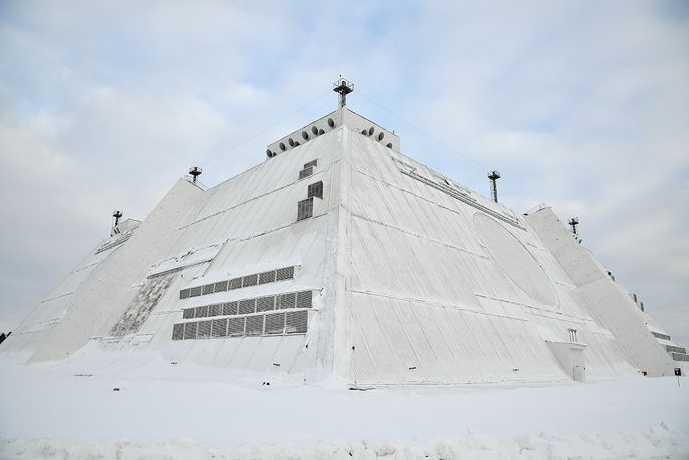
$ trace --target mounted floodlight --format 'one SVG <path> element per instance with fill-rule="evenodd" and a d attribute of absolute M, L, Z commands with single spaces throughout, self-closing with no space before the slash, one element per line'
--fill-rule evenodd
<path fill-rule="evenodd" d="M 501 177 L 499 172 L 495 170 L 494 170 L 490 172 L 489 172 L 487 177 L 490 179 L 491 183 L 491 194 L 493 201 L 497 203 L 498 202 L 496 181 Z"/>
<path fill-rule="evenodd" d="M 353 84 L 345 79 L 344 80 L 340 74 L 340 77 L 334 84 L 333 90 L 341 95 L 339 101 L 340 107 L 344 107 L 346 104 L 346 95 L 353 92 Z"/>
<path fill-rule="evenodd" d="M 200 168 L 196 166 L 193 167 L 189 169 L 189 173 L 193 178 L 193 183 L 196 183 L 197 181 L 197 177 L 202 174 L 202 168 Z"/>
<path fill-rule="evenodd" d="M 115 220 L 114 222 L 114 226 L 117 226 L 119 222 L 119 219 L 123 216 L 122 212 L 118 210 L 114 210 L 112 216 L 113 216 Z"/>

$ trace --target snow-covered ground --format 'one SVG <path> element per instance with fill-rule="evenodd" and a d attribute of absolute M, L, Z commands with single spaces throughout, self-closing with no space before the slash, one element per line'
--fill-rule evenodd
<path fill-rule="evenodd" d="M 172 363 L 144 353 L 132 353 L 113 361 L 111 355 L 88 354 L 88 358 L 76 356 L 65 362 L 24 367 L 0 358 L 0 459 L 65 458 L 156 458 L 179 459 L 212 458 L 422 458 L 583 459 L 658 458 L 689 459 L 689 380 L 670 378 L 642 378 L 584 383 L 503 384 L 442 387 L 397 387 L 352 391 L 339 382 L 304 386 L 302 382 L 284 381 L 278 373 L 266 375 L 235 374 L 229 370 Z"/>

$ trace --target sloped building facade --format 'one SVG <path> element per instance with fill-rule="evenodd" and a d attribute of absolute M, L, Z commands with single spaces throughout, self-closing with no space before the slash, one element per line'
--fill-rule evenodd
<path fill-rule="evenodd" d="M 264 162 L 208 190 L 181 178 L 142 223 L 126 221 L 81 262 L 0 347 L 0 355 L 25 353 L 28 363 L 63 359 L 80 350 L 96 348 L 117 353 L 153 349 L 172 361 L 234 368 L 251 372 L 278 372 L 310 382 L 333 376 L 354 384 L 465 383 L 470 382 L 583 380 L 638 375 L 668 375 L 685 363 L 686 351 L 656 334 L 665 335 L 564 227 L 548 207 L 524 216 L 478 194 L 400 153 L 399 137 L 344 107 L 269 145 Z"/>

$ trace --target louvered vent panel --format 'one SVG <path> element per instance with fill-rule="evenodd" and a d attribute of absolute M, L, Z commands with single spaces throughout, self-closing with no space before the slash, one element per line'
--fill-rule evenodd
<path fill-rule="evenodd" d="M 215 283 L 214 292 L 220 292 L 227 291 L 228 287 L 228 281 L 223 281 Z"/>
<path fill-rule="evenodd" d="M 307 168 L 302 169 L 304 170 L 299 171 L 299 179 L 302 179 L 312 175 L 313 173 L 313 167 L 309 167 Z"/>
<path fill-rule="evenodd" d="M 257 312 L 261 312 L 274 310 L 274 296 L 266 296 L 268 297 L 264 297 L 257 299 Z"/>
<path fill-rule="evenodd" d="M 190 294 L 190 289 L 184 289 L 180 291 L 179 296 L 180 299 L 184 299 L 189 298 Z"/>
<path fill-rule="evenodd" d="M 223 315 L 236 315 L 237 313 L 237 303 L 235 300 L 234 302 L 230 302 L 223 304 Z"/>
<path fill-rule="evenodd" d="M 278 314 L 272 314 L 266 315 L 265 320 L 265 334 L 283 334 L 285 329 L 285 313 L 280 313 Z"/>
<path fill-rule="evenodd" d="M 312 291 L 303 291 L 298 293 L 297 292 L 296 308 L 312 308 Z"/>
<path fill-rule="evenodd" d="M 278 309 L 290 309 L 295 308 L 296 300 L 296 293 L 290 293 L 288 294 L 284 294 L 277 296 L 276 307 Z"/>
<path fill-rule="evenodd" d="M 249 275 L 242 278 L 242 286 L 244 287 L 257 285 L 258 283 L 258 274 L 251 274 L 253 275 Z"/>
<path fill-rule="evenodd" d="M 227 331 L 228 319 L 216 319 L 212 321 L 212 337 L 227 337 Z"/>
<path fill-rule="evenodd" d="M 319 160 L 315 159 L 310 161 L 307 163 L 303 165 L 304 169 L 311 167 L 316 167 Z"/>
<path fill-rule="evenodd" d="M 263 334 L 263 327 L 264 315 L 256 315 L 254 316 L 250 316 L 246 317 L 246 336 L 255 336 Z"/>
<path fill-rule="evenodd" d="M 174 324 L 173 329 L 172 336 L 172 340 L 182 340 L 184 337 L 184 324 Z"/>
<path fill-rule="evenodd" d="M 290 266 L 292 267 L 287 267 L 281 268 L 276 271 L 276 280 L 279 281 L 283 280 L 292 279 L 294 278 L 294 266 Z"/>
<path fill-rule="evenodd" d="M 298 202 L 298 212 L 297 221 L 300 221 L 309 218 L 313 216 L 313 198 L 309 198 Z"/>
<path fill-rule="evenodd" d="M 308 192 L 307 197 L 310 198 L 312 197 L 323 198 L 323 182 L 319 181 L 308 186 Z"/>
<path fill-rule="evenodd" d="M 195 316 L 195 309 L 193 308 L 189 308 L 191 309 L 184 309 L 183 312 L 183 319 L 187 319 L 194 318 Z"/>
<path fill-rule="evenodd" d="M 276 278 L 276 270 L 260 273 L 259 278 L 259 284 L 265 284 L 275 282 Z"/>
<path fill-rule="evenodd" d="M 223 304 L 215 304 L 210 306 L 209 311 L 209 316 L 213 317 L 214 316 L 221 316 L 223 313 Z"/>
<path fill-rule="evenodd" d="M 209 338 L 211 333 L 211 327 L 212 321 L 208 320 L 206 321 L 202 321 L 198 323 L 198 327 L 197 336 L 198 339 Z"/>
<path fill-rule="evenodd" d="M 238 309 L 238 314 L 247 314 L 254 313 L 255 311 L 255 299 L 248 299 L 240 301 L 239 300 Z"/>
<path fill-rule="evenodd" d="M 214 292 L 214 288 L 215 284 L 213 283 L 202 286 L 204 287 L 203 288 L 202 293 L 204 295 L 210 294 Z"/>
<path fill-rule="evenodd" d="M 205 306 L 197 307 L 196 309 L 196 313 L 195 317 L 198 318 L 208 317 L 209 315 L 209 306 Z"/>
<path fill-rule="evenodd" d="M 202 286 L 198 286 L 190 289 L 190 297 L 194 297 L 202 295 L 202 291 L 203 287 Z"/>
<path fill-rule="evenodd" d="M 307 329 L 308 315 L 308 311 L 298 311 L 294 312 L 286 312 L 286 333 L 293 334 L 306 333 Z"/>
<path fill-rule="evenodd" d="M 228 336 L 233 337 L 244 336 L 245 318 L 243 317 L 238 318 L 229 318 L 228 323 Z"/>
<path fill-rule="evenodd" d="M 231 290 L 238 289 L 242 287 L 242 278 L 236 278 L 229 281 L 229 289 Z"/>
<path fill-rule="evenodd" d="M 197 335 L 197 327 L 198 323 L 196 322 L 191 322 L 189 323 L 185 323 L 184 328 L 184 338 L 185 340 L 192 339 L 196 339 Z"/>

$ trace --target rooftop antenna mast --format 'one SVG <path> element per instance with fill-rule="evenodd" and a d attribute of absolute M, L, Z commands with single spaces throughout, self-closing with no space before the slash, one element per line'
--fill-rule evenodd
<path fill-rule="evenodd" d="M 572 217 L 568 222 L 572 229 L 573 234 L 576 235 L 577 235 L 577 225 L 579 224 L 578 217 Z"/>
<path fill-rule="evenodd" d="M 115 228 L 118 225 L 119 221 L 119 219 L 123 216 L 122 212 L 118 210 L 114 210 L 112 215 L 114 218 L 115 219 L 114 224 Z"/>
<path fill-rule="evenodd" d="M 202 168 L 200 168 L 196 166 L 193 167 L 189 169 L 189 173 L 193 178 L 192 180 L 194 184 L 197 182 L 197 177 L 202 174 Z"/>
<path fill-rule="evenodd" d="M 488 178 L 490 179 L 491 183 L 491 196 L 493 201 L 497 203 L 498 202 L 497 191 L 497 187 L 496 183 L 499 178 L 501 177 L 499 172 L 495 170 L 488 172 Z"/>
<path fill-rule="evenodd" d="M 340 94 L 339 103 L 340 108 L 345 107 L 346 105 L 346 95 L 353 92 L 353 84 L 345 79 L 344 80 L 340 74 L 340 78 L 333 84 L 333 90 Z"/>

